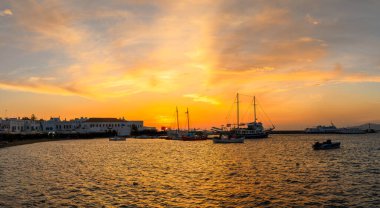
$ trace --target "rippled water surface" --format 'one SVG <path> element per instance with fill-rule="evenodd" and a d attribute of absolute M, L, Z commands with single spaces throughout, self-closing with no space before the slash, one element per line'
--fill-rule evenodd
<path fill-rule="evenodd" d="M 130 139 L 124 142 L 110 142 L 106 139 L 60 141 L 39 143 L 0 149 L 0 207 L 40 206 L 51 207 L 71 206 L 90 207 L 208 207 L 241 207 L 266 206 L 270 207 L 309 206 L 347 206 L 378 207 L 380 203 L 380 134 L 368 134 L 366 135 L 272 135 L 270 139 L 258 140 L 248 140 L 243 144 L 213 144 L 211 140 L 207 141 L 190 142 L 147 139 Z M 321 151 L 312 151 L 311 146 L 315 140 L 322 141 L 327 138 L 342 141 L 341 149 Z"/>

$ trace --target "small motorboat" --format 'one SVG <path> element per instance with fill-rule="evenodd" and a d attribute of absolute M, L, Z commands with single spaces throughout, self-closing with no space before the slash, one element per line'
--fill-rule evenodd
<path fill-rule="evenodd" d="M 224 135 L 221 136 L 217 138 L 214 138 L 213 141 L 215 143 L 244 143 L 245 137 L 233 137 L 232 135 L 232 137 Z"/>
<path fill-rule="evenodd" d="M 318 142 L 317 142 L 312 146 L 314 150 L 318 150 L 335 149 L 340 148 L 340 142 L 331 142 L 331 140 L 326 140 L 326 141 L 322 143 Z"/>
<path fill-rule="evenodd" d="M 206 134 L 205 134 L 201 131 L 190 131 L 186 134 L 181 136 L 181 140 L 184 141 L 198 141 L 207 140 L 208 138 Z"/>
<path fill-rule="evenodd" d="M 115 136 L 110 138 L 109 137 L 109 141 L 126 141 L 126 137 Z"/>

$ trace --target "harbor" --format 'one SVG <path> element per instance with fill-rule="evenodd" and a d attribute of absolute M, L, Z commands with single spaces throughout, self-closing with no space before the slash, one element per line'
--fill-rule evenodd
<path fill-rule="evenodd" d="M 0 148 L 32 143 L 48 141 L 102 138 L 112 138 L 117 136 L 142 139 L 164 139 L 188 141 L 192 141 L 213 140 L 217 143 L 243 143 L 245 139 L 250 139 L 269 138 L 270 134 L 277 135 L 288 134 L 292 135 L 303 134 L 366 134 L 375 133 L 378 131 L 370 126 L 377 128 L 379 124 L 364 124 L 359 127 L 345 128 L 336 128 L 333 124 L 330 126 L 324 126 L 320 125 L 314 128 L 307 128 L 304 130 L 274 130 L 274 126 L 272 123 L 272 128 L 264 129 L 263 125 L 256 116 L 256 103 L 253 99 L 254 117 L 253 122 L 248 123 L 246 127 L 237 120 L 237 125 L 233 128 L 229 123 L 230 128 L 218 128 L 214 127 L 209 129 L 199 130 L 190 128 L 190 114 L 188 108 L 186 112 L 186 119 L 187 129 L 179 129 L 178 108 L 176 110 L 177 116 L 176 127 L 172 128 L 162 127 L 160 131 L 157 128 L 144 126 L 144 121 L 127 120 L 123 118 L 98 118 L 100 117 L 91 118 L 83 117 L 70 120 L 62 120 L 58 117 L 47 120 L 35 119 L 33 114 L 29 119 L 28 117 L 18 118 L 0 118 Z M 239 102 L 238 97 L 238 93 L 236 99 L 237 109 L 237 119 L 239 119 Z M 230 139 L 233 137 L 237 139 L 235 142 Z M 223 141 L 220 138 L 227 139 Z"/>
<path fill-rule="evenodd" d="M 244 144 L 215 145 L 209 140 L 194 142 L 183 142 L 174 140 L 154 139 L 129 139 L 119 142 L 109 142 L 107 138 L 102 139 L 53 141 L 0 149 L 0 178 L 0 207 L 59 207 L 63 206 L 94 207 L 108 206 L 115 207 L 131 206 L 140 207 L 162 206 L 167 207 L 197 207 L 201 206 L 220 207 L 245 207 L 258 206 L 279 207 L 283 206 L 298 207 L 318 206 L 373 207 L 378 205 L 378 197 L 379 151 L 380 141 L 377 134 L 351 135 L 276 135 L 264 140 L 246 140 Z M 316 140 L 323 141 L 328 138 L 342 142 L 342 148 L 322 152 L 312 150 L 311 146 Z"/>

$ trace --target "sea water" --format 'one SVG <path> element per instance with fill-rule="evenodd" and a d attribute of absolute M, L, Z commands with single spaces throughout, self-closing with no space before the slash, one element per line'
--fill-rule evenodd
<path fill-rule="evenodd" d="M 0 207 L 103 207 L 254 207 L 335 206 L 350 207 L 354 206 L 369 207 L 380 206 L 380 134 L 366 134 L 364 135 L 271 135 L 269 139 L 246 140 L 244 144 L 213 144 L 211 140 L 203 141 L 176 141 L 157 139 L 129 139 L 125 141 L 111 142 L 105 139 L 55 141 L 31 144 L 0 149 Z M 327 139 L 341 142 L 341 149 L 314 151 L 311 146 L 316 140 L 321 142 Z"/>

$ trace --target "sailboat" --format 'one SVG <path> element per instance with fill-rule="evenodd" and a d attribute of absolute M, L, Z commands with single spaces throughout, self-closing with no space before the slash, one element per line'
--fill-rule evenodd
<path fill-rule="evenodd" d="M 176 115 L 177 129 L 174 131 L 169 131 L 168 134 L 168 139 L 173 140 L 181 140 L 181 133 L 179 127 L 179 122 L 178 111 L 178 107 L 176 107 Z"/>
<path fill-rule="evenodd" d="M 232 135 L 236 136 L 238 138 L 244 137 L 246 139 L 250 139 L 267 138 L 272 130 L 275 128 L 273 124 L 272 126 L 274 127 L 269 129 L 265 130 L 262 123 L 258 121 L 256 114 L 256 99 L 255 95 L 253 98 L 254 102 L 254 118 L 253 122 L 247 124 L 247 128 L 240 128 L 241 125 L 239 121 L 239 94 L 238 92 L 236 96 L 237 106 L 237 128 L 234 128 L 229 131 L 229 134 Z"/>
<path fill-rule="evenodd" d="M 244 143 L 245 137 L 243 136 L 238 135 L 232 132 L 229 132 L 226 134 L 221 133 L 219 137 L 213 139 L 213 142 L 216 143 Z M 237 96 L 237 123 L 239 124 L 239 104 L 238 93 Z M 239 125 L 238 126 L 239 129 Z"/>
<path fill-rule="evenodd" d="M 207 135 L 200 131 L 190 131 L 190 125 L 189 112 L 188 107 L 186 112 L 187 118 L 187 133 L 184 135 L 182 135 L 182 140 L 185 141 L 194 141 L 207 140 Z"/>

